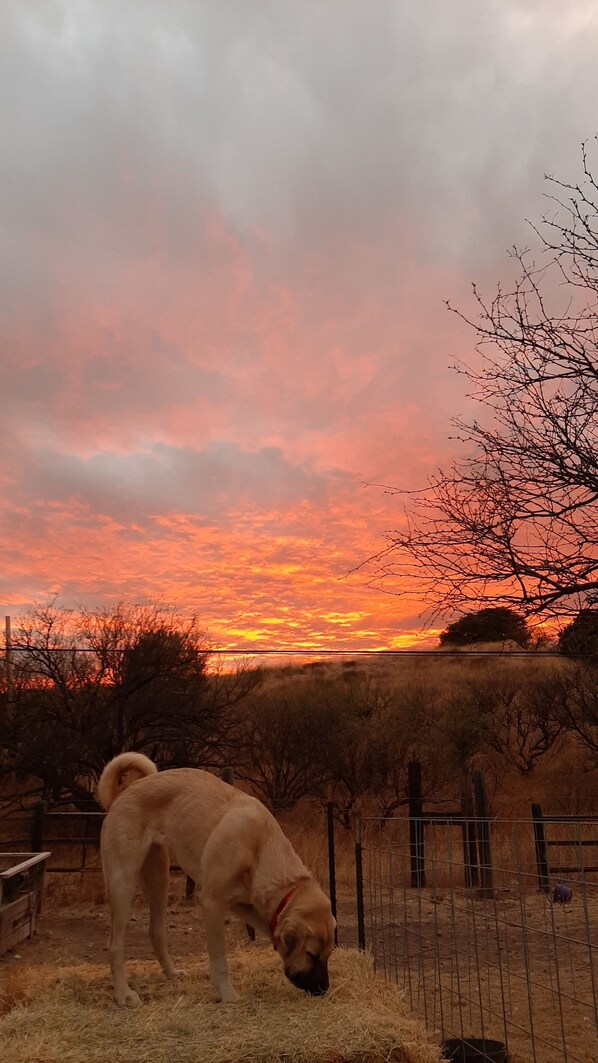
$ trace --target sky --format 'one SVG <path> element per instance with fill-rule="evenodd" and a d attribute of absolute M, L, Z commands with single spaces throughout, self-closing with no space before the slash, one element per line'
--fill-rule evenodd
<path fill-rule="evenodd" d="M 400 500 L 379 485 L 415 490 L 455 452 L 450 419 L 472 410 L 463 379 L 450 368 L 457 359 L 475 360 L 473 332 L 446 309 L 445 300 L 471 313 L 471 281 L 490 294 L 509 273 L 508 248 L 533 240 L 525 219 L 538 220 L 546 207 L 544 174 L 578 180 L 582 143 L 598 133 L 598 0 L 176 0 L 3 0 L 0 9 L 0 306 L 2 323 L 0 453 L 0 610 L 11 617 L 50 598 L 69 609 L 156 600 L 199 615 L 215 647 L 364 650 L 434 644 L 419 603 L 372 587 L 367 562 L 405 518 Z"/>

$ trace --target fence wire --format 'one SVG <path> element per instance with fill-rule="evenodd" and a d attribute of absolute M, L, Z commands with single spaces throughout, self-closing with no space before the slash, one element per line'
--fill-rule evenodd
<path fill-rule="evenodd" d="M 471 884 L 471 842 L 462 825 L 423 823 L 420 835 L 425 852 L 415 853 L 408 819 L 364 820 L 362 844 L 367 943 L 377 969 L 404 987 L 407 1002 L 444 1041 L 454 1037 L 477 1044 L 503 1043 L 512 1063 L 595 1063 L 598 1058 L 598 875 L 593 868 L 598 852 L 598 820 L 576 821 L 551 819 L 547 832 L 548 852 L 558 852 L 559 865 L 566 853 L 568 875 L 555 875 L 549 862 L 547 880 L 539 875 L 532 820 L 489 821 L 492 860 L 490 889 Z M 425 868 L 425 887 L 412 887 L 414 861 Z M 475 1059 L 494 1061 L 497 1057 L 488 1048 Z"/>

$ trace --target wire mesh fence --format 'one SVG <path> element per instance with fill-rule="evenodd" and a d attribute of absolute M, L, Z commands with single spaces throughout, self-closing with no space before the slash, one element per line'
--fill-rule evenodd
<path fill-rule="evenodd" d="M 471 1059 L 492 1062 L 499 1057 L 488 1046 L 503 1045 L 511 1063 L 595 1063 L 598 1058 L 598 876 L 593 868 L 598 854 L 598 817 L 550 818 L 550 840 L 559 846 L 559 877 L 549 862 L 539 866 L 537 840 L 532 820 L 487 820 L 484 833 L 476 823 L 477 853 L 485 853 L 485 875 L 475 875 L 477 885 L 472 885 L 471 844 L 463 822 L 423 822 L 416 839 L 425 837 L 425 886 L 413 887 L 414 858 L 423 870 L 423 854 L 414 853 L 413 820 L 405 819 L 363 821 L 362 849 L 366 940 L 378 969 L 404 987 L 409 1004 L 444 1041 L 456 1037 L 472 1045 Z"/>

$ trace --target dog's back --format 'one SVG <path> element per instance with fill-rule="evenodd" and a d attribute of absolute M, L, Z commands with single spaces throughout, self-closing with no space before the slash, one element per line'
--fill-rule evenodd
<path fill-rule="evenodd" d="M 104 768 L 96 789 L 97 798 L 102 807 L 108 812 L 114 801 L 124 790 L 140 779 L 156 773 L 158 770 L 155 764 L 146 755 L 136 752 L 125 752 L 114 757 Z"/>

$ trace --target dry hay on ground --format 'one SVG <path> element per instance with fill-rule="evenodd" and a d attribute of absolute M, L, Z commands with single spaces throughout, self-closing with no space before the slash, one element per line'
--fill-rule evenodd
<path fill-rule="evenodd" d="M 157 973 L 155 964 L 130 964 L 131 983 L 145 1002 L 139 1009 L 119 1009 L 114 1005 L 105 965 L 85 965 L 59 969 L 47 967 L 21 970 L 12 984 L 5 968 L 4 1009 L 10 1008 L 0 1021 L 0 1057 L 15 1063 L 138 1063 L 288 1063 L 384 1063 L 438 1063 L 440 1051 L 418 1020 L 408 1014 L 401 991 L 373 974 L 369 960 L 355 950 L 336 949 L 331 961 L 331 989 L 325 997 L 312 998 L 298 992 L 284 979 L 278 959 L 267 946 L 249 951 L 239 948 L 230 956 L 233 981 L 242 991 L 241 1001 L 233 1005 L 215 1005 L 205 962 L 194 968 L 187 978 L 167 982 Z"/>

